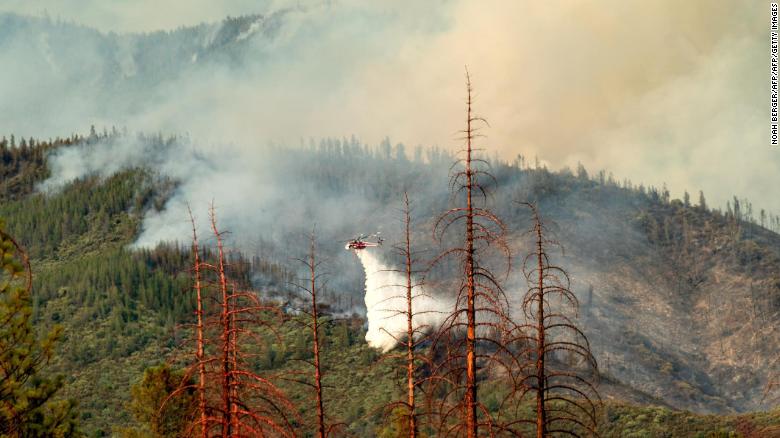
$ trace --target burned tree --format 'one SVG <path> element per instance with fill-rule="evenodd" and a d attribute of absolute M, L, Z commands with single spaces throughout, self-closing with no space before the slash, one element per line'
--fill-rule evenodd
<path fill-rule="evenodd" d="M 406 322 L 404 333 L 392 333 L 383 329 L 404 351 L 387 355 L 386 358 L 398 359 L 404 375 L 404 399 L 393 401 L 383 407 L 386 412 L 385 419 L 400 414 L 399 418 L 405 423 L 402 432 L 412 438 L 420 437 L 420 419 L 424 416 L 417 398 L 417 392 L 426 379 L 422 375 L 421 368 L 431 366 L 425 355 L 418 352 L 418 347 L 429 340 L 430 326 L 421 322 L 419 317 L 436 310 L 420 310 L 414 302 L 429 297 L 423 288 L 423 281 L 417 279 L 424 273 L 416 268 L 421 262 L 412 246 L 412 231 L 411 206 L 408 193 L 404 192 L 402 216 L 403 228 L 403 242 L 393 246 L 394 252 L 403 260 L 403 268 L 392 271 L 398 274 L 403 283 L 390 285 L 399 292 L 384 301 L 402 302 L 404 307 L 385 309 L 388 318 L 403 317 Z"/>
<path fill-rule="evenodd" d="M 206 368 L 204 342 L 204 333 L 203 290 L 201 282 L 201 264 L 199 247 L 195 220 L 191 210 L 188 205 L 188 212 L 191 219 L 193 240 L 192 244 L 193 266 L 193 286 L 196 297 L 196 324 L 195 328 L 196 334 L 196 344 L 195 363 L 198 373 L 197 387 L 198 401 L 198 424 L 201 438 L 208 438 L 207 419 L 208 417 L 206 405 Z"/>
<path fill-rule="evenodd" d="M 411 244 L 411 215 L 408 194 L 404 192 L 404 245 L 397 250 L 403 255 L 405 264 L 405 279 L 406 305 L 405 314 L 407 322 L 406 339 L 401 343 L 406 349 L 406 367 L 407 399 L 405 405 L 407 411 L 406 416 L 408 420 L 409 438 L 415 438 L 418 434 L 418 419 L 417 404 L 415 398 L 415 390 L 418 384 L 416 377 L 417 366 L 415 349 L 422 338 L 418 333 L 422 333 L 427 329 L 423 327 L 415 327 L 413 323 L 415 314 L 414 303 L 414 288 L 418 285 L 413 282 L 414 262 Z"/>
<path fill-rule="evenodd" d="M 434 226 L 434 236 L 443 243 L 448 237 L 456 238 L 456 243 L 437 257 L 434 264 L 451 257 L 457 259 L 461 269 L 461 278 L 452 313 L 447 316 L 438 332 L 433 336 L 432 349 L 434 355 L 430 389 L 432 407 L 436 412 L 437 428 L 446 436 L 466 436 L 471 438 L 495 432 L 497 425 L 488 409 L 480 402 L 478 390 L 480 374 L 489 372 L 496 367 L 503 368 L 502 375 L 511 375 L 513 354 L 505 348 L 501 336 L 511 324 L 508 301 L 498 279 L 488 265 L 499 257 L 506 258 L 507 273 L 509 268 L 509 250 L 505 240 L 506 228 L 502 221 L 485 206 L 487 192 L 482 180 L 494 178 L 488 171 L 489 163 L 475 155 L 480 151 L 475 145 L 475 139 L 479 138 L 477 123 L 487 123 L 472 112 L 472 87 L 467 70 L 466 74 L 467 94 L 467 108 L 466 127 L 462 132 L 465 145 L 462 156 L 452 167 L 461 166 L 451 174 L 450 185 L 454 197 L 462 204 L 447 211 L 438 218 Z M 458 234 L 453 231 L 460 227 Z"/>
<path fill-rule="evenodd" d="M 164 401 L 161 411 L 169 400 L 194 389 L 199 393 L 197 415 L 185 434 L 191 435 L 198 433 L 201 437 L 282 436 L 295 436 L 291 420 L 293 406 L 271 380 L 252 371 L 249 364 L 253 354 L 243 348 L 243 338 L 251 338 L 254 344 L 261 345 L 265 342 L 258 334 L 258 329 L 273 330 L 273 322 L 279 314 L 278 308 L 261 303 L 255 292 L 246 289 L 238 281 L 231 278 L 230 265 L 223 242 L 223 233 L 218 228 L 213 206 L 210 212 L 210 227 L 216 242 L 215 260 L 211 262 L 202 259 L 193 218 L 193 255 L 194 291 L 196 295 L 195 359 L 186 370 L 180 387 Z"/>
<path fill-rule="evenodd" d="M 217 419 L 224 437 L 255 435 L 260 436 L 271 434 L 279 436 L 294 436 L 293 429 L 288 417 L 293 407 L 282 392 L 270 380 L 251 371 L 246 360 L 252 355 L 243 351 L 239 340 L 241 336 L 247 336 L 260 345 L 263 341 L 253 329 L 257 327 L 264 327 L 273 330 L 272 319 L 279 316 L 277 307 L 262 304 L 254 292 L 241 289 L 238 284 L 228 279 L 226 265 L 227 260 L 223 245 L 222 233 L 217 229 L 215 212 L 212 207 L 210 217 L 211 229 L 216 239 L 217 255 L 217 265 L 207 265 L 216 272 L 218 288 L 221 299 L 219 306 L 218 324 L 220 329 L 220 350 L 218 360 L 221 389 L 221 405 L 219 409 L 221 416 Z"/>
<path fill-rule="evenodd" d="M 523 262 L 523 269 L 529 288 L 522 301 L 523 312 L 528 322 L 515 326 L 516 335 L 512 341 L 525 346 L 520 356 L 526 358 L 517 381 L 521 384 L 516 400 L 521 403 L 529 396 L 535 400 L 536 420 L 530 422 L 535 424 L 536 437 L 543 438 L 559 434 L 574 436 L 597 435 L 597 409 L 600 399 L 593 381 L 598 375 L 597 364 L 585 335 L 575 324 L 571 316 L 577 312 L 578 300 L 570 288 L 570 279 L 565 270 L 551 262 L 547 249 L 559 243 L 547 237 L 547 231 L 534 204 L 525 203 L 532 210 L 533 225 L 529 233 L 532 237 L 533 247 Z M 569 363 L 565 367 L 562 360 L 554 360 L 561 355 L 566 355 Z M 516 420 L 517 424 L 530 421 Z"/>
<path fill-rule="evenodd" d="M 311 387 L 314 392 L 316 407 L 316 423 L 317 437 L 324 438 L 329 435 L 333 426 L 327 427 L 326 422 L 325 406 L 323 399 L 323 374 L 321 356 L 322 347 L 321 342 L 321 316 L 319 310 L 318 293 L 322 285 L 322 278 L 325 273 L 319 272 L 322 262 L 317 259 L 316 250 L 316 241 L 314 231 L 309 235 L 309 253 L 305 259 L 297 259 L 304 267 L 309 277 L 293 284 L 309 296 L 309 307 L 300 311 L 307 317 L 301 323 L 312 332 L 312 360 L 301 359 L 312 367 L 313 373 L 312 383 L 306 380 L 294 379 L 294 381 Z"/>

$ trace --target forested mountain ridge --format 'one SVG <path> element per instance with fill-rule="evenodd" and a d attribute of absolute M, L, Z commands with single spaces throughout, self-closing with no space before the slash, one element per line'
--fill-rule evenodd
<path fill-rule="evenodd" d="M 168 31 L 128 34 L 104 33 L 91 28 L 50 18 L 22 16 L 4 12 L 0 13 L 0 58 L 13 64 L 14 68 L 4 70 L 0 87 L 4 96 L 0 109 L 5 118 L 3 128 L 31 135 L 50 135 L 70 132 L 70 117 L 109 125 L 115 123 L 127 124 L 165 106 L 172 95 L 182 96 L 182 87 L 195 77 L 193 88 L 200 86 L 198 80 L 217 77 L 226 72 L 241 71 L 251 64 L 264 62 L 268 55 L 263 48 L 274 43 L 286 14 L 281 11 L 266 16 L 254 15 L 231 18 Z M 26 114 L 32 114 L 49 124 L 45 130 L 35 128 Z M 57 96 L 55 105 L 45 103 L 53 96 Z"/>
<path fill-rule="evenodd" d="M 528 217 L 513 200 L 528 199 L 537 202 L 545 216 L 555 222 L 556 233 L 567 250 L 559 257 L 570 269 L 582 307 L 581 319 L 602 369 L 604 398 L 720 413 L 771 408 L 771 399 L 763 399 L 763 390 L 779 348 L 768 334 L 776 327 L 779 304 L 778 235 L 759 225 L 743 211 L 744 200 L 724 213 L 682 200 L 670 200 L 665 190 L 628 188 L 600 175 L 592 180 L 584 170 L 554 172 L 518 161 L 492 163 L 498 182 L 490 202 L 516 233 L 525 229 Z M 164 207 L 177 182 L 151 171 L 133 167 L 108 177 L 91 176 L 70 183 L 56 193 L 35 193 L 35 187 L 50 175 L 45 157 L 54 150 L 79 142 L 101 142 L 116 134 L 93 135 L 82 140 L 43 142 L 25 140 L 25 146 L 4 144 L 3 161 L 3 181 L 21 181 L 6 188 L 0 212 L 12 233 L 30 250 L 35 268 L 35 304 L 41 328 L 61 323 L 67 329 L 54 370 L 67 375 L 64 395 L 80 399 L 84 429 L 110 431 L 110 424 L 133 424 L 124 406 L 128 389 L 146 367 L 160 363 L 160 352 L 173 352 L 177 346 L 176 325 L 191 318 L 192 298 L 188 293 L 190 256 L 175 243 L 152 249 L 127 249 L 137 235 L 145 213 Z M 429 189 L 444 184 L 431 177 L 446 174 L 447 155 L 432 149 L 420 149 L 408 158 L 402 146 L 371 148 L 351 140 L 328 140 L 312 148 L 282 149 L 275 157 L 292 156 L 275 164 L 284 172 L 304 168 L 304 181 L 325 199 L 333 192 L 356 192 L 375 207 L 389 239 L 393 227 L 392 199 L 401 188 L 421 186 L 423 217 L 447 204 L 445 190 Z M 235 263 L 246 266 L 246 278 L 270 295 L 294 297 L 285 286 L 293 269 L 279 251 L 267 250 L 262 254 L 247 254 Z M 350 312 L 361 303 L 362 287 L 359 276 L 347 269 L 341 287 L 324 296 L 335 312 Z M 378 356 L 363 343 L 360 325 L 345 326 L 332 342 L 339 346 L 333 354 L 357 354 L 367 367 Z M 276 346 L 262 367 L 286 366 L 283 358 L 303 354 L 305 341 L 291 329 L 289 341 Z M 364 428 L 372 422 L 348 402 L 338 410 Z M 393 389 L 388 385 L 370 398 L 378 403 Z M 522 287 L 516 278 L 508 280 L 508 290 Z M 316 215 L 316 201 L 304 198 Z M 343 172 L 344 167 L 363 169 L 359 172 Z M 429 230 L 419 229 L 421 242 Z M 525 248 L 515 245 L 515 253 L 522 254 Z"/>
<path fill-rule="evenodd" d="M 152 81 L 159 84 L 163 78 L 174 79 L 192 65 L 198 63 L 222 64 L 227 62 L 240 63 L 243 57 L 240 50 L 256 35 L 270 39 L 274 37 L 286 12 L 280 11 L 267 16 L 255 15 L 227 18 L 219 22 L 198 25 L 171 30 L 132 34 L 103 33 L 88 27 L 49 18 L 31 17 L 5 13 L 0 13 L 0 40 L 6 47 L 24 43 L 35 53 L 40 67 L 59 73 L 66 73 L 70 79 L 90 68 L 89 77 L 94 79 L 94 85 L 101 86 L 95 91 L 103 91 L 105 87 L 116 87 L 122 84 L 131 87 L 140 87 L 136 80 Z M 67 50 L 69 46 L 85 44 L 92 50 L 86 53 L 74 53 Z"/>

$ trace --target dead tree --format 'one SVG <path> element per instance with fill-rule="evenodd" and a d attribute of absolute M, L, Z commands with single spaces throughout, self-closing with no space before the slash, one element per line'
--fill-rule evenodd
<path fill-rule="evenodd" d="M 203 289 L 201 283 L 201 267 L 200 254 L 195 220 L 189 205 L 188 212 L 190 216 L 192 227 L 193 240 L 192 244 L 193 264 L 193 285 L 196 296 L 196 345 L 195 364 L 198 370 L 198 379 L 197 384 L 199 424 L 201 438 L 208 438 L 207 419 L 208 415 L 206 406 L 206 370 L 204 342 L 204 326 L 203 321 L 204 317 L 203 306 Z"/>
<path fill-rule="evenodd" d="M 322 381 L 323 375 L 321 356 L 320 330 L 321 326 L 319 310 L 318 295 L 319 290 L 322 285 L 321 281 L 324 273 L 318 271 L 323 262 L 316 259 L 316 241 L 314 231 L 309 235 L 309 253 L 305 259 L 295 259 L 304 265 L 308 278 L 292 284 L 309 295 L 309 308 L 300 310 L 308 317 L 302 323 L 312 332 L 312 360 L 302 360 L 313 368 L 313 382 L 302 380 L 294 380 L 295 382 L 304 384 L 312 388 L 315 394 L 316 410 L 316 421 L 317 437 L 322 438 L 328 436 L 332 428 L 327 427 L 323 395 L 323 385 Z"/>
<path fill-rule="evenodd" d="M 216 225 L 216 217 L 213 207 L 210 213 L 210 220 L 211 228 L 217 242 L 217 264 L 214 268 L 218 275 L 218 286 L 221 299 L 220 303 L 219 324 L 221 331 L 221 357 L 219 362 L 220 366 L 221 396 L 222 404 L 221 415 L 222 437 L 227 438 L 237 431 L 237 419 L 235 402 L 237 385 L 233 381 L 236 376 L 234 372 L 237 368 L 236 355 L 237 344 L 235 340 L 236 335 L 235 322 L 235 313 L 231 310 L 234 306 L 229 297 L 229 289 L 225 269 L 225 257 L 222 236 Z"/>
<path fill-rule="evenodd" d="M 239 339 L 243 335 L 251 338 L 255 344 L 262 344 L 263 340 L 253 328 L 258 327 L 265 327 L 272 330 L 273 326 L 269 316 L 278 316 L 278 308 L 262 304 L 254 292 L 241 289 L 238 285 L 228 279 L 226 260 L 222 236 L 216 225 L 216 217 L 213 206 L 210 213 L 211 228 L 216 240 L 218 262 L 210 267 L 216 271 L 219 291 L 221 298 L 219 320 L 221 349 L 219 363 L 222 392 L 221 417 L 218 423 L 221 428 L 223 437 L 246 436 L 295 436 L 289 417 L 294 408 L 287 398 L 270 380 L 251 371 L 246 363 L 251 354 L 242 351 Z"/>
<path fill-rule="evenodd" d="M 415 312 L 413 303 L 414 299 L 413 266 L 413 255 L 411 245 L 411 217 L 408 193 L 404 193 L 404 245 L 400 251 L 404 255 L 405 267 L 405 280 L 406 302 L 407 306 L 405 310 L 407 325 L 406 339 L 403 343 L 406 348 L 407 390 L 407 399 L 406 404 L 409 432 L 409 438 L 416 438 L 418 431 L 418 417 L 415 397 L 416 379 L 416 360 L 415 348 L 419 341 L 417 333 L 422 329 L 414 326 L 414 318 Z"/>
<path fill-rule="evenodd" d="M 418 352 L 418 347 L 429 340 L 431 327 L 419 321 L 420 316 L 437 310 L 419 310 L 415 305 L 415 301 L 430 297 L 423 288 L 422 271 L 416 269 L 420 262 L 417 252 L 412 248 L 412 231 L 411 206 L 408 193 L 404 192 L 402 212 L 403 232 L 403 242 L 393 246 L 394 251 L 403 261 L 403 268 L 394 270 L 403 280 L 403 284 L 389 285 L 398 290 L 399 294 L 388 297 L 387 301 L 395 303 L 404 302 L 404 308 L 394 308 L 382 309 L 390 318 L 403 317 L 406 321 L 406 330 L 402 333 L 392 333 L 382 329 L 402 347 L 403 351 L 386 355 L 385 359 L 398 359 L 405 375 L 404 383 L 405 395 L 404 399 L 393 401 L 383 406 L 386 419 L 390 418 L 398 407 L 403 410 L 402 418 L 405 423 L 409 438 L 419 437 L 421 419 L 425 414 L 421 409 L 417 397 L 418 390 L 425 382 L 421 368 L 430 366 L 426 356 Z"/>
<path fill-rule="evenodd" d="M 443 251 L 434 261 L 434 265 L 449 257 L 457 258 L 461 268 L 461 279 L 452 313 L 447 316 L 432 341 L 435 365 L 432 369 L 430 394 L 439 400 L 430 399 L 436 414 L 437 427 L 443 436 L 465 436 L 473 438 L 495 433 L 497 425 L 486 407 L 478 401 L 479 374 L 497 366 L 504 368 L 502 375 L 511 375 L 512 355 L 505 347 L 500 335 L 511 321 L 508 316 L 509 304 L 498 279 L 489 267 L 491 256 L 506 257 L 506 270 L 509 270 L 509 250 L 505 240 L 506 228 L 502 221 L 485 206 L 487 189 L 481 180 L 493 178 L 488 171 L 489 163 L 474 155 L 480 151 L 475 145 L 475 139 L 479 137 L 477 123 L 487 123 L 472 112 L 472 87 L 467 70 L 466 74 L 467 94 L 466 128 L 462 131 L 465 148 L 461 151 L 462 157 L 452 167 L 462 166 L 451 174 L 450 185 L 454 197 L 462 204 L 443 213 L 434 224 L 434 235 L 440 242 L 444 241 L 453 228 L 463 227 L 455 236 L 457 244 Z"/>
<path fill-rule="evenodd" d="M 544 438 L 560 434 L 574 436 L 597 435 L 597 407 L 601 402 L 593 380 L 598 376 L 597 364 L 585 335 L 576 325 L 572 318 L 578 310 L 578 300 L 570 288 L 570 279 L 564 269 L 552 263 L 548 253 L 548 247 L 560 245 L 547 237 L 547 231 L 534 204 L 525 203 L 532 211 L 533 225 L 529 233 L 532 237 L 533 249 L 524 259 L 523 268 L 529 288 L 522 301 L 522 309 L 528 322 L 515 326 L 516 334 L 512 341 L 526 346 L 520 353 L 525 359 L 521 375 L 517 379 L 519 391 L 513 395 L 518 403 L 523 403 L 528 395 L 535 400 L 536 418 L 533 422 L 537 438 Z M 566 354 L 575 363 L 565 366 L 561 360 L 555 361 L 556 354 Z M 520 424 L 528 420 L 518 419 L 515 424 Z"/>
<path fill-rule="evenodd" d="M 197 303 L 195 333 L 195 361 L 187 368 L 180 387 L 166 398 L 160 411 L 170 399 L 193 388 L 199 392 L 197 417 L 184 433 L 191 436 L 198 430 L 201 437 L 218 437 L 228 438 L 254 436 L 274 436 L 291 437 L 295 435 L 291 420 L 295 409 L 286 397 L 273 383 L 270 378 L 259 375 L 251 370 L 249 362 L 253 354 L 242 348 L 242 339 L 251 338 L 253 345 L 262 345 L 264 340 L 257 330 L 262 329 L 273 331 L 273 323 L 279 313 L 278 308 L 261 303 L 255 292 L 245 289 L 231 278 L 230 266 L 223 242 L 223 233 L 218 228 L 213 206 L 210 211 L 210 226 L 216 241 L 216 261 L 210 262 L 201 259 L 197 236 L 193 219 L 194 285 Z M 191 383 L 197 373 L 197 381 Z"/>

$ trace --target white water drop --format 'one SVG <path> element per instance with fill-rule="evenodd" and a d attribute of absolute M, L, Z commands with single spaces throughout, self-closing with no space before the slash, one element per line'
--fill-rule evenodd
<path fill-rule="evenodd" d="M 405 340 L 407 328 L 406 304 L 406 280 L 404 275 L 379 260 L 373 252 L 366 249 L 354 251 L 360 260 L 365 271 L 365 303 L 367 311 L 368 330 L 366 334 L 366 341 L 370 346 L 386 352 L 398 345 L 399 340 Z M 416 285 L 413 289 L 413 327 L 429 332 L 438 328 L 452 309 L 452 303 L 442 298 L 428 295 L 423 287 Z"/>

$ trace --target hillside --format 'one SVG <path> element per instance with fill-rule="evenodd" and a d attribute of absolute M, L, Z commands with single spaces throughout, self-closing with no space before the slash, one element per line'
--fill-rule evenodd
<path fill-rule="evenodd" d="M 655 189 L 635 189 L 573 173 L 494 162 L 497 186 L 491 202 L 516 234 L 527 228 L 528 214 L 512 201 L 526 198 L 537 202 L 565 248 L 559 261 L 569 269 L 582 304 L 581 320 L 602 370 L 602 396 L 609 401 L 607 436 L 626 436 L 617 431 L 664 429 L 666 422 L 693 421 L 700 425 L 685 434 L 734 428 L 738 417 L 699 417 L 667 410 L 682 409 L 704 414 L 724 414 L 771 409 L 773 399 L 763 399 L 763 389 L 780 347 L 769 334 L 777 327 L 780 302 L 779 235 L 753 223 L 746 213 L 713 211 L 672 199 Z M 35 301 L 40 327 L 62 324 L 66 332 L 52 371 L 64 374 L 68 383 L 62 395 L 80 400 L 83 429 L 93 434 L 133 422 L 125 407 L 131 386 L 146 369 L 177 348 L 181 324 L 190 318 L 193 298 L 187 295 L 189 255 L 175 244 L 135 250 L 127 248 L 137 237 L 147 214 L 164 209 L 180 183 L 152 170 L 131 167 L 107 177 L 87 176 L 48 194 L 36 193 L 35 185 L 52 176 L 44 157 L 53 151 L 87 142 L 99 147 L 111 138 L 90 137 L 51 142 L 25 141 L 25 149 L 2 144 L 4 185 L 0 215 L 32 254 L 35 273 Z M 287 203 L 303 202 L 316 213 L 318 199 L 324 206 L 360 196 L 371 217 L 324 221 L 320 232 L 334 269 L 342 274 L 325 296 L 335 314 L 361 311 L 362 275 L 338 241 L 345 233 L 368 224 L 382 227 L 388 240 L 396 239 L 397 216 L 393 199 L 412 180 L 411 195 L 425 200 L 418 210 L 420 242 L 426 242 L 428 218 L 447 205 L 445 156 L 432 149 L 410 161 L 406 156 L 330 140 L 317 149 L 277 149 L 273 165 L 280 174 L 305 169 L 299 182 L 306 188 L 303 198 L 276 203 L 277 213 L 287 211 Z M 360 321 L 349 326 L 336 326 L 327 360 L 333 381 L 353 382 L 337 411 L 357 434 L 377 427 L 378 415 L 365 415 L 393 393 L 392 373 L 375 362 L 380 358 L 363 340 Z M 270 236 L 262 251 L 245 253 L 246 278 L 268 295 L 293 297 L 285 285 L 294 269 L 288 260 L 294 247 L 279 248 L 279 242 L 304 230 L 307 225 L 295 221 Z M 304 336 L 291 326 L 264 368 L 293 367 L 283 359 L 303 354 Z M 306 402 L 299 387 L 289 389 L 304 413 Z M 510 292 L 523 287 L 515 275 L 506 282 Z M 622 408 L 625 402 L 665 408 Z M 513 251 L 520 255 L 526 250 L 517 242 Z M 345 167 L 362 169 L 360 173 L 342 171 Z M 775 421 L 760 416 L 757 425 Z"/>
<path fill-rule="evenodd" d="M 570 269 L 580 292 L 586 331 L 594 342 L 603 371 L 626 384 L 661 400 L 673 407 L 703 412 L 737 412 L 768 408 L 763 390 L 778 350 L 777 340 L 767 334 L 777 325 L 778 269 L 778 235 L 744 220 L 684 204 L 678 200 L 655 200 L 614 187 L 593 185 L 563 200 L 554 200 L 547 209 L 560 226 L 560 238 L 568 250 L 560 262 Z"/>
<path fill-rule="evenodd" d="M 0 103 L 0 113 L 4 114 L 3 129 L 12 129 L 19 135 L 50 135 L 70 132 L 73 126 L 86 120 L 103 125 L 127 126 L 130 121 L 147 117 L 148 111 L 158 111 L 173 97 L 181 98 L 186 83 L 191 83 L 192 93 L 206 79 L 256 63 L 265 64 L 264 48 L 273 43 L 286 13 L 281 11 L 267 16 L 244 16 L 167 31 L 133 34 L 102 33 L 92 28 L 57 20 L 0 13 L 0 59 L 15 68 L 3 70 L 2 92 L 5 98 Z M 37 126 L 27 114 L 36 114 Z M 46 129 L 39 125 L 46 120 Z"/>

